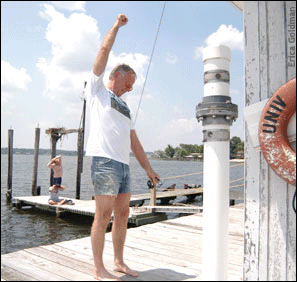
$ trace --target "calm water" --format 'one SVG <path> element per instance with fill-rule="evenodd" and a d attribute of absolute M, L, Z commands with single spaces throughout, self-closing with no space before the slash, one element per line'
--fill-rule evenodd
<path fill-rule="evenodd" d="M 7 155 L 1 155 L 1 254 L 8 253 L 27 248 L 90 236 L 90 231 L 92 220 L 84 218 L 80 219 L 74 218 L 61 219 L 52 214 L 48 214 L 32 208 L 25 208 L 18 210 L 12 207 L 11 204 L 6 203 L 7 177 Z M 13 155 L 13 171 L 12 196 L 31 196 L 33 166 L 33 155 Z M 155 171 L 163 178 L 199 172 L 203 170 L 203 162 L 187 162 L 154 160 L 150 160 Z M 68 188 L 60 194 L 63 197 L 75 198 L 76 192 L 76 183 L 77 157 L 71 156 L 63 156 L 63 184 Z M 131 158 L 130 163 L 132 186 L 132 194 L 149 193 L 146 183 L 147 179 L 146 172 L 142 169 L 135 158 Z M 48 195 L 50 170 L 47 166 L 51 156 L 45 155 L 40 155 L 38 162 L 38 174 L 37 185 L 41 187 L 41 195 Z M 81 193 L 80 195 L 82 200 L 90 200 L 93 195 L 93 188 L 90 175 L 91 157 L 84 157 L 84 164 L 81 183 Z M 184 184 L 203 184 L 203 174 L 174 179 L 164 181 L 162 188 L 166 188 L 173 184 L 177 184 L 177 188 L 183 188 Z M 231 169 L 230 176 L 231 180 L 243 178 L 244 165 Z M 179 202 L 185 202 L 186 197 L 179 197 L 174 201 Z M 201 205 L 199 199 L 195 199 L 194 205 Z M 242 183 L 242 181 L 232 184 L 235 185 Z"/>

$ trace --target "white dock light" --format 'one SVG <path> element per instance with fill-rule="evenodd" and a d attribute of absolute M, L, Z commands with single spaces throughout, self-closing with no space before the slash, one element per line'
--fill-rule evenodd
<path fill-rule="evenodd" d="M 204 154 L 203 205 L 203 279 L 207 281 L 227 281 L 228 250 L 228 229 L 229 207 L 229 164 L 230 142 L 230 127 L 235 119 L 238 117 L 238 105 L 232 104 L 230 96 L 230 79 L 229 68 L 231 56 L 230 49 L 226 46 L 206 47 L 203 52 L 204 74 L 204 94 L 203 101 L 197 107 L 197 115 L 198 122 L 202 120 L 203 130 Z"/>

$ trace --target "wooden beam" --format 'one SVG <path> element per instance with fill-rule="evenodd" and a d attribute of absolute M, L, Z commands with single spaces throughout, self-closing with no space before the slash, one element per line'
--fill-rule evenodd
<path fill-rule="evenodd" d="M 45 134 L 50 134 L 54 131 L 55 133 L 62 134 L 66 134 L 75 133 L 79 132 L 79 129 L 70 129 L 66 130 L 65 128 L 50 128 L 45 131 L 47 133 Z"/>
<path fill-rule="evenodd" d="M 203 208 L 201 207 L 191 206 L 193 207 L 175 206 L 147 206 L 145 207 L 133 207 L 133 210 L 136 211 L 144 211 L 142 212 L 151 211 L 161 213 L 199 213 L 203 212 Z"/>

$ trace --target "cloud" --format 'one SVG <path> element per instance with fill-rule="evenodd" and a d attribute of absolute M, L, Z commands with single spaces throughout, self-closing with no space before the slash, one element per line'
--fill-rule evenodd
<path fill-rule="evenodd" d="M 47 4 L 43 4 L 45 11 L 41 13 L 41 16 L 49 21 L 46 33 L 46 38 L 52 46 L 52 57 L 51 64 L 54 64 L 72 73 L 75 73 L 89 70 L 92 64 L 98 50 L 98 43 L 100 38 L 100 34 L 97 25 L 97 21 L 91 17 L 81 13 L 73 13 L 67 18 L 61 13 L 55 10 L 53 6 Z"/>
<path fill-rule="evenodd" d="M 78 126 L 82 111 L 82 101 L 84 81 L 86 81 L 91 71 L 100 46 L 100 33 L 97 21 L 91 17 L 83 13 L 74 12 L 67 17 L 62 13 L 56 10 L 52 5 L 44 4 L 40 16 L 49 22 L 45 36 L 48 41 L 51 45 L 51 55 L 47 58 L 39 58 L 37 65 L 38 69 L 43 73 L 46 82 L 46 86 L 43 94 L 49 99 L 64 104 L 64 116 L 58 118 L 63 121 L 63 125 L 69 127 Z M 130 65 L 138 75 L 132 92 L 122 97 L 128 104 L 134 116 L 138 107 L 145 79 L 146 71 L 149 61 L 149 56 L 139 53 L 124 53 L 116 54 L 111 50 L 109 57 L 104 77 L 105 86 L 109 79 L 109 74 L 116 65 L 123 63 Z M 137 120 L 145 120 L 149 115 L 140 107 Z M 142 101 L 154 99 L 146 89 L 143 94 Z M 88 132 L 88 118 L 85 124 Z"/>
<path fill-rule="evenodd" d="M 39 15 L 48 21 L 48 25 L 46 33 L 46 38 L 51 44 L 51 54 L 50 58 L 39 58 L 37 65 L 38 69 L 44 74 L 46 81 L 46 88 L 44 92 L 45 96 L 52 100 L 58 100 L 70 103 L 81 102 L 77 97 L 81 97 L 84 83 L 92 69 L 93 63 L 99 50 L 100 44 L 100 33 L 97 21 L 93 18 L 83 13 L 73 13 L 68 17 L 58 11 L 51 5 L 43 4 L 44 10 Z M 124 53 L 117 55 L 111 51 L 106 69 L 106 73 L 104 77 L 104 82 L 107 83 L 110 71 L 119 63 L 125 63 L 130 65 L 137 73 L 137 80 L 134 87 L 134 99 L 128 98 L 134 106 L 137 97 L 140 97 L 141 90 L 145 77 L 145 67 L 149 61 L 149 57 L 140 53 L 130 54 Z"/>
<path fill-rule="evenodd" d="M 178 60 L 178 57 L 176 55 L 172 54 L 169 52 L 167 52 L 166 55 L 166 62 L 170 64 L 176 64 Z"/>
<path fill-rule="evenodd" d="M 81 13 L 72 13 L 68 18 L 58 11 L 51 5 L 43 4 L 44 11 L 40 12 L 40 16 L 49 22 L 45 36 L 51 45 L 51 56 L 48 58 L 39 58 L 37 65 L 38 69 L 44 74 L 46 82 L 46 88 L 43 93 L 47 97 L 52 100 L 56 100 L 70 102 L 78 101 L 79 94 L 82 93 L 83 86 L 88 74 L 91 70 L 92 64 L 98 50 L 98 42 L 100 37 L 100 33 L 97 26 L 97 21 L 91 17 Z"/>
<path fill-rule="evenodd" d="M 228 46 L 232 49 L 235 49 L 243 51 L 244 50 L 243 33 L 244 32 L 240 32 L 235 28 L 231 25 L 227 26 L 223 24 L 219 28 L 216 32 L 210 35 L 206 40 L 206 42 L 208 46 L 213 46 L 224 45 Z"/>
<path fill-rule="evenodd" d="M 124 63 L 129 65 L 129 66 L 133 68 L 137 75 L 137 79 L 135 83 L 134 88 L 143 86 L 143 84 L 145 80 L 145 66 L 148 65 L 149 61 L 149 57 L 143 54 L 139 53 L 132 54 L 122 53 L 117 56 L 117 54 L 116 56 L 112 50 L 109 56 L 108 63 L 108 64 L 106 68 L 106 75 L 103 82 L 107 83 L 108 81 L 109 74 L 111 71 L 116 65 Z"/>
<path fill-rule="evenodd" d="M 84 12 L 86 11 L 85 8 L 86 1 L 50 1 L 55 7 L 66 10 L 73 11 L 80 11 Z"/>
<path fill-rule="evenodd" d="M 206 47 L 213 46 L 225 45 L 229 47 L 230 47 L 231 50 L 238 50 L 243 51 L 244 49 L 244 39 L 243 32 L 241 32 L 237 29 L 231 25 L 227 26 L 224 24 L 220 26 L 218 30 L 207 37 L 205 41 L 206 45 L 205 47 L 200 46 L 196 47 L 195 52 L 195 59 L 200 59 L 202 56 L 203 49 Z"/>
<path fill-rule="evenodd" d="M 25 68 L 21 68 L 19 69 L 15 67 L 14 67 L 8 62 L 4 60 L 1 60 L 1 102 L 5 104 L 6 103 L 11 99 L 13 98 L 15 94 L 21 91 L 26 91 L 27 89 L 28 84 L 32 81 L 32 79 Z"/>
<path fill-rule="evenodd" d="M 202 137 L 201 129 L 196 118 L 179 118 L 181 119 L 172 120 L 167 123 L 161 130 L 159 139 L 164 148 L 168 145 L 168 140 L 174 140 L 175 143 L 170 145 L 177 146 L 182 143 L 187 144 L 196 144 L 201 143 L 201 135 Z"/>

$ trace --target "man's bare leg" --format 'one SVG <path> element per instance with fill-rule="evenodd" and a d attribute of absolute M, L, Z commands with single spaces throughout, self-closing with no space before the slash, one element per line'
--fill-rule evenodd
<path fill-rule="evenodd" d="M 134 277 L 138 277 L 138 273 L 135 271 L 130 269 L 124 262 L 123 253 L 127 230 L 127 226 L 129 214 L 130 193 L 125 194 L 119 194 L 115 200 L 114 209 L 114 220 L 112 230 L 112 234 L 114 249 L 114 271 L 120 272 Z"/>
<path fill-rule="evenodd" d="M 115 196 L 106 196 L 99 195 L 95 196 L 96 208 L 94 219 L 91 231 L 91 240 L 93 252 L 94 260 L 94 277 L 100 281 L 120 281 L 122 280 L 113 275 L 106 270 L 103 261 L 103 254 L 105 238 L 106 229 L 112 213 L 113 205 L 114 207 Z"/>

